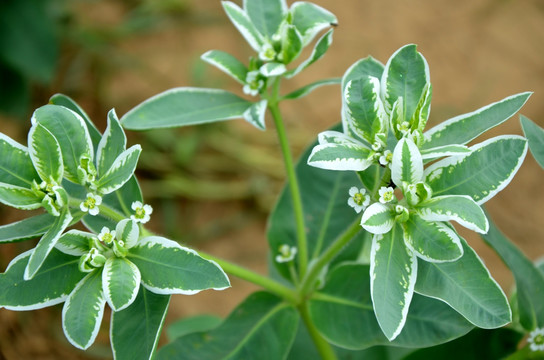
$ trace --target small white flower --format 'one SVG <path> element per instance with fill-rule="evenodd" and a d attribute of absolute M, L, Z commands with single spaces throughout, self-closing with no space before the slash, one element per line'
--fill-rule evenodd
<path fill-rule="evenodd" d="M 258 78 L 259 74 L 260 74 L 259 71 L 251 71 L 247 73 L 246 78 L 246 83 L 243 87 L 243 92 L 248 95 L 254 96 L 258 95 L 260 90 L 261 90 L 264 85 L 264 80 Z"/>
<path fill-rule="evenodd" d="M 393 154 L 390 150 L 386 150 L 379 158 L 379 163 L 384 166 L 386 166 L 392 162 Z"/>
<path fill-rule="evenodd" d="M 380 195 L 379 201 L 384 204 L 392 201 L 395 199 L 394 190 L 392 187 L 381 187 L 379 190 L 379 197 Z"/>
<path fill-rule="evenodd" d="M 98 237 L 99 240 L 106 244 L 111 244 L 111 242 L 115 239 L 116 233 L 116 231 L 115 230 L 111 230 L 106 227 L 103 227 Z"/>
<path fill-rule="evenodd" d="M 406 135 L 410 133 L 410 123 L 406 121 L 404 121 L 400 124 L 397 124 L 397 130 L 403 134 L 404 135 Z"/>
<path fill-rule="evenodd" d="M 297 248 L 295 247 L 291 247 L 286 244 L 284 244 L 279 247 L 279 252 L 280 254 L 276 256 L 275 260 L 279 263 L 284 263 L 289 262 L 293 260 L 297 252 Z"/>
<path fill-rule="evenodd" d="M 530 337 L 528 338 L 528 342 L 530 345 L 530 349 L 533 351 L 544 351 L 544 328 L 537 328 L 530 333 Z"/>
<path fill-rule="evenodd" d="M 86 199 L 86 200 L 80 203 L 80 208 L 83 212 L 87 212 L 91 215 L 94 216 L 98 214 L 99 212 L 99 206 L 102 202 L 102 197 L 96 194 L 88 193 L 87 192 Z"/>
<path fill-rule="evenodd" d="M 146 204 L 146 205 L 142 204 L 140 201 L 136 201 L 132 203 L 131 207 L 135 212 L 135 214 L 130 217 L 133 220 L 137 222 L 143 223 L 147 223 L 150 219 L 150 215 L 153 211 L 152 207 L 151 206 Z"/>
<path fill-rule="evenodd" d="M 266 61 L 273 61 L 276 57 L 276 52 L 272 44 L 267 42 L 262 47 L 258 55 L 261 60 Z"/>
<path fill-rule="evenodd" d="M 370 201 L 370 196 L 366 193 L 366 189 L 363 188 L 359 189 L 356 187 L 350 187 L 349 192 L 348 205 L 352 207 L 358 214 L 363 210 L 369 205 Z"/>

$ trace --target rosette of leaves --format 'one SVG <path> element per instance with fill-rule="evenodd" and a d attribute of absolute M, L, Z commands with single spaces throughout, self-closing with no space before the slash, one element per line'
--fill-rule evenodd
<path fill-rule="evenodd" d="M 489 222 L 480 206 L 508 185 L 519 168 L 527 152 L 527 141 L 523 137 L 511 135 L 499 136 L 469 147 L 468 142 L 514 115 L 528 99 L 530 92 L 514 95 L 470 113 L 450 119 L 428 130 L 424 130 L 429 116 L 432 90 L 427 63 L 414 45 L 407 45 L 395 52 L 385 66 L 370 57 L 359 61 L 348 70 L 343 79 L 342 131 L 325 131 L 318 136 L 319 144 L 313 148 L 308 160 L 309 165 L 323 169 L 357 171 L 371 202 L 362 215 L 361 226 L 373 235 L 370 253 L 370 286 L 373 308 L 380 327 L 389 340 L 394 340 L 402 332 L 414 292 L 444 301 L 474 325 L 484 328 L 500 327 L 511 321 L 511 313 L 506 297 L 476 254 L 456 232 L 450 221 L 483 234 L 489 230 Z M 437 160 L 425 169 L 425 163 Z"/>
<path fill-rule="evenodd" d="M 329 30 L 317 40 L 309 57 L 289 70 L 287 66 L 297 59 L 304 48 L 310 44 L 321 31 L 335 25 L 337 20 L 334 14 L 319 6 L 309 2 L 294 2 L 289 9 L 285 0 L 243 0 L 243 8 L 230 1 L 222 1 L 223 8 L 233 24 L 256 53 L 246 65 L 231 54 L 220 50 L 211 50 L 202 55 L 202 59 L 228 75 L 242 85 L 244 94 L 252 96 L 261 96 L 262 100 L 255 102 L 246 100 L 225 90 L 181 87 L 169 90 L 147 100 L 133 109 L 121 119 L 126 128 L 139 130 L 197 124 L 237 118 L 242 118 L 261 130 L 265 130 L 265 113 L 268 103 L 278 101 L 266 92 L 276 79 L 293 77 L 321 58 L 331 45 L 333 28 Z M 329 79 L 315 82 L 284 96 L 283 99 L 294 99 L 305 95 L 319 86 L 339 83 L 338 79 Z"/>

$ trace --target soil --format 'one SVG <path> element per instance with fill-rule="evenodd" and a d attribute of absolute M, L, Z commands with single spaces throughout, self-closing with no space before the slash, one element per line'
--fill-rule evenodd
<path fill-rule="evenodd" d="M 431 125 L 517 93 L 530 90 L 535 93 L 523 109 L 523 114 L 544 127 L 544 90 L 544 3 L 539 0 L 463 0 L 459 1 L 389 0 L 314 0 L 320 5 L 335 13 L 339 21 L 331 48 L 323 59 L 292 80 L 285 82 L 285 91 L 293 90 L 317 79 L 340 76 L 356 60 L 371 55 L 384 63 L 399 46 L 415 42 L 429 63 L 433 88 Z M 156 208 L 153 229 L 199 249 L 242 265 L 263 274 L 267 273 L 266 215 L 282 185 L 283 171 L 278 156 L 273 124 L 269 120 L 267 132 L 259 132 L 243 121 L 233 121 L 202 132 L 190 129 L 174 130 L 174 139 L 165 145 L 151 135 L 130 133 L 129 142 L 141 142 L 153 151 L 140 175 L 146 198 Z M 72 41 L 65 46 L 58 77 L 53 86 L 36 93 L 36 106 L 45 103 L 52 93 L 61 92 L 75 98 L 104 130 L 107 111 L 114 106 L 120 116 L 146 98 L 173 87 L 184 86 L 224 87 L 241 94 L 238 84 L 200 61 L 198 56 L 210 49 L 227 50 L 243 60 L 251 54 L 249 48 L 224 15 L 219 1 L 202 1 L 156 2 L 173 6 L 167 14 L 152 2 L 127 1 L 72 2 L 70 6 L 77 28 L 118 35 L 104 37 L 99 49 L 82 48 Z M 109 357 L 107 319 L 103 324 L 97 342 L 86 353 L 75 349 L 63 338 L 59 306 L 29 313 L 0 310 L 0 359 L 97 359 Z M 529 154 L 510 186 L 486 204 L 491 216 L 504 232 L 533 260 L 544 254 L 544 198 L 542 170 Z M 318 89 L 308 97 L 283 105 L 283 110 L 295 155 L 316 138 L 316 134 L 340 120 L 340 95 L 337 86 Z M 232 277 L 232 288 L 220 292 L 208 291 L 192 296 L 173 296 L 165 326 L 181 317 L 209 313 L 225 316 L 244 298 L 258 288 Z M 494 253 L 474 234 L 461 231 L 484 260 L 499 283 L 508 292 L 514 283 L 511 274 Z M 137 15 L 136 10 L 154 16 L 153 26 L 145 31 L 128 34 L 116 31 Z M 152 184 L 173 167 L 180 180 L 189 181 L 189 187 L 165 193 Z M 24 143 L 29 123 L 19 124 L 5 117 L 0 119 L 2 131 Z M 4 269 L 10 259 L 30 245 L 11 244 L 0 247 L 0 268 Z M 518 119 L 514 118 L 490 132 L 489 136 L 521 133 Z M 21 218 L 22 214 L 2 207 L 0 213 L 2 225 Z M 218 151 L 221 136 L 232 136 L 227 155 Z M 191 184 L 201 185 L 196 178 L 208 181 L 211 186 L 196 194 L 191 191 Z M 172 151 L 181 153 L 177 161 L 165 157 Z M 245 155 L 263 154 L 262 162 Z M 203 140 L 194 146 L 193 135 Z"/>

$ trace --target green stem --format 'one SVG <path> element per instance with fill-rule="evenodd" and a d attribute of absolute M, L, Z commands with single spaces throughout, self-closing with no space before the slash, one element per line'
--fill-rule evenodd
<path fill-rule="evenodd" d="M 102 204 L 98 206 L 99 208 L 99 214 L 103 215 L 115 221 L 120 221 L 126 218 L 127 218 L 127 216 L 113 209 L 106 205 Z M 69 206 L 78 210 L 79 212 L 80 208 L 80 204 L 82 200 L 73 198 L 70 198 L 68 204 Z"/>
<path fill-rule="evenodd" d="M 274 83 L 271 97 L 269 98 L 268 107 L 270 110 L 276 127 L 287 175 L 293 206 L 296 224 L 299 270 L 301 279 L 305 275 L 308 264 L 308 252 L 303 207 L 299 187 L 292 156 L 289 145 L 285 128 L 277 100 L 279 95 L 279 77 Z"/>
<path fill-rule="evenodd" d="M 308 331 L 320 355 L 323 360 L 337 360 L 337 357 L 332 347 L 319 333 L 312 320 L 309 314 L 307 303 L 302 303 L 298 308 L 299 312 Z"/>

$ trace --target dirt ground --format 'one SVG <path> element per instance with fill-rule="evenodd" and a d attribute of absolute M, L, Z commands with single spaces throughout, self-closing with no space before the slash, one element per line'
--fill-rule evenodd
<path fill-rule="evenodd" d="M 522 110 L 523 114 L 544 127 L 544 3 L 540 0 L 437 0 L 433 1 L 415 0 L 314 0 L 337 15 L 339 22 L 334 34 L 334 42 L 326 56 L 295 79 L 285 82 L 285 91 L 295 89 L 317 79 L 340 76 L 356 60 L 371 55 L 384 63 L 399 46 L 415 42 L 429 63 L 433 88 L 431 124 L 471 111 L 515 93 L 532 90 L 534 94 Z M 62 59 L 64 74 L 35 102 L 42 105 L 53 92 L 63 92 L 77 99 L 103 130 L 107 111 L 114 106 L 120 116 L 143 100 L 169 88 L 181 86 L 224 87 L 241 94 L 238 84 L 198 60 L 200 55 L 211 48 L 229 51 L 241 59 L 248 59 L 250 49 L 224 15 L 219 1 L 178 0 L 181 14 L 164 19 L 151 31 L 117 39 L 106 47 L 107 54 L 101 57 L 81 56 L 71 48 Z M 155 207 L 157 221 L 153 230 L 172 235 L 194 247 L 265 274 L 267 257 L 265 231 L 266 215 L 281 187 L 283 174 L 272 122 L 267 121 L 268 131 L 260 132 L 241 120 L 218 126 L 222 134 L 235 134 L 233 146 L 224 156 L 217 149 L 212 130 L 204 135 L 206 156 L 198 154 L 177 169 L 178 173 L 204 177 L 213 183 L 224 174 L 230 185 L 241 187 L 239 195 L 226 200 L 218 196 L 192 195 L 186 190 L 159 195 L 146 179 L 157 180 L 151 156 L 141 175 L 145 195 Z M 0 359 L 93 359 L 108 358 L 108 324 L 105 320 L 97 342 L 85 353 L 70 346 L 62 335 L 60 307 L 20 314 L 0 309 Z M 532 260 L 544 255 L 544 209 L 543 172 L 529 154 L 518 174 L 506 189 L 488 203 L 489 212 L 498 225 Z M 283 105 L 285 117 L 295 154 L 316 138 L 316 134 L 340 120 L 340 97 L 338 86 L 318 89 L 308 97 Z M 226 315 L 256 287 L 232 277 L 232 288 L 221 292 L 208 291 L 192 296 L 173 296 L 166 326 L 177 318 L 204 313 Z M 71 4 L 80 25 L 113 30 L 129 17 L 135 1 L 78 1 Z M 488 265 L 493 275 L 508 293 L 512 285 L 512 276 L 492 251 L 474 234 L 462 232 Z M 2 131 L 24 143 L 29 122 L 22 128 L 9 119 L 0 117 Z M 0 247 L 0 267 L 4 267 L 22 249 L 14 244 Z M 489 134 L 521 134 L 518 118 L 513 118 Z M 265 159 L 238 159 L 234 147 L 265 155 Z M 8 223 L 21 216 L 2 207 L 0 211 L 0 224 Z M 137 141 L 157 147 L 147 135 L 130 133 L 129 142 Z M 194 130 L 176 130 L 180 141 L 190 143 Z M 211 163 L 231 164 L 230 168 L 193 169 Z M 260 192 L 242 190 L 256 185 Z"/>

